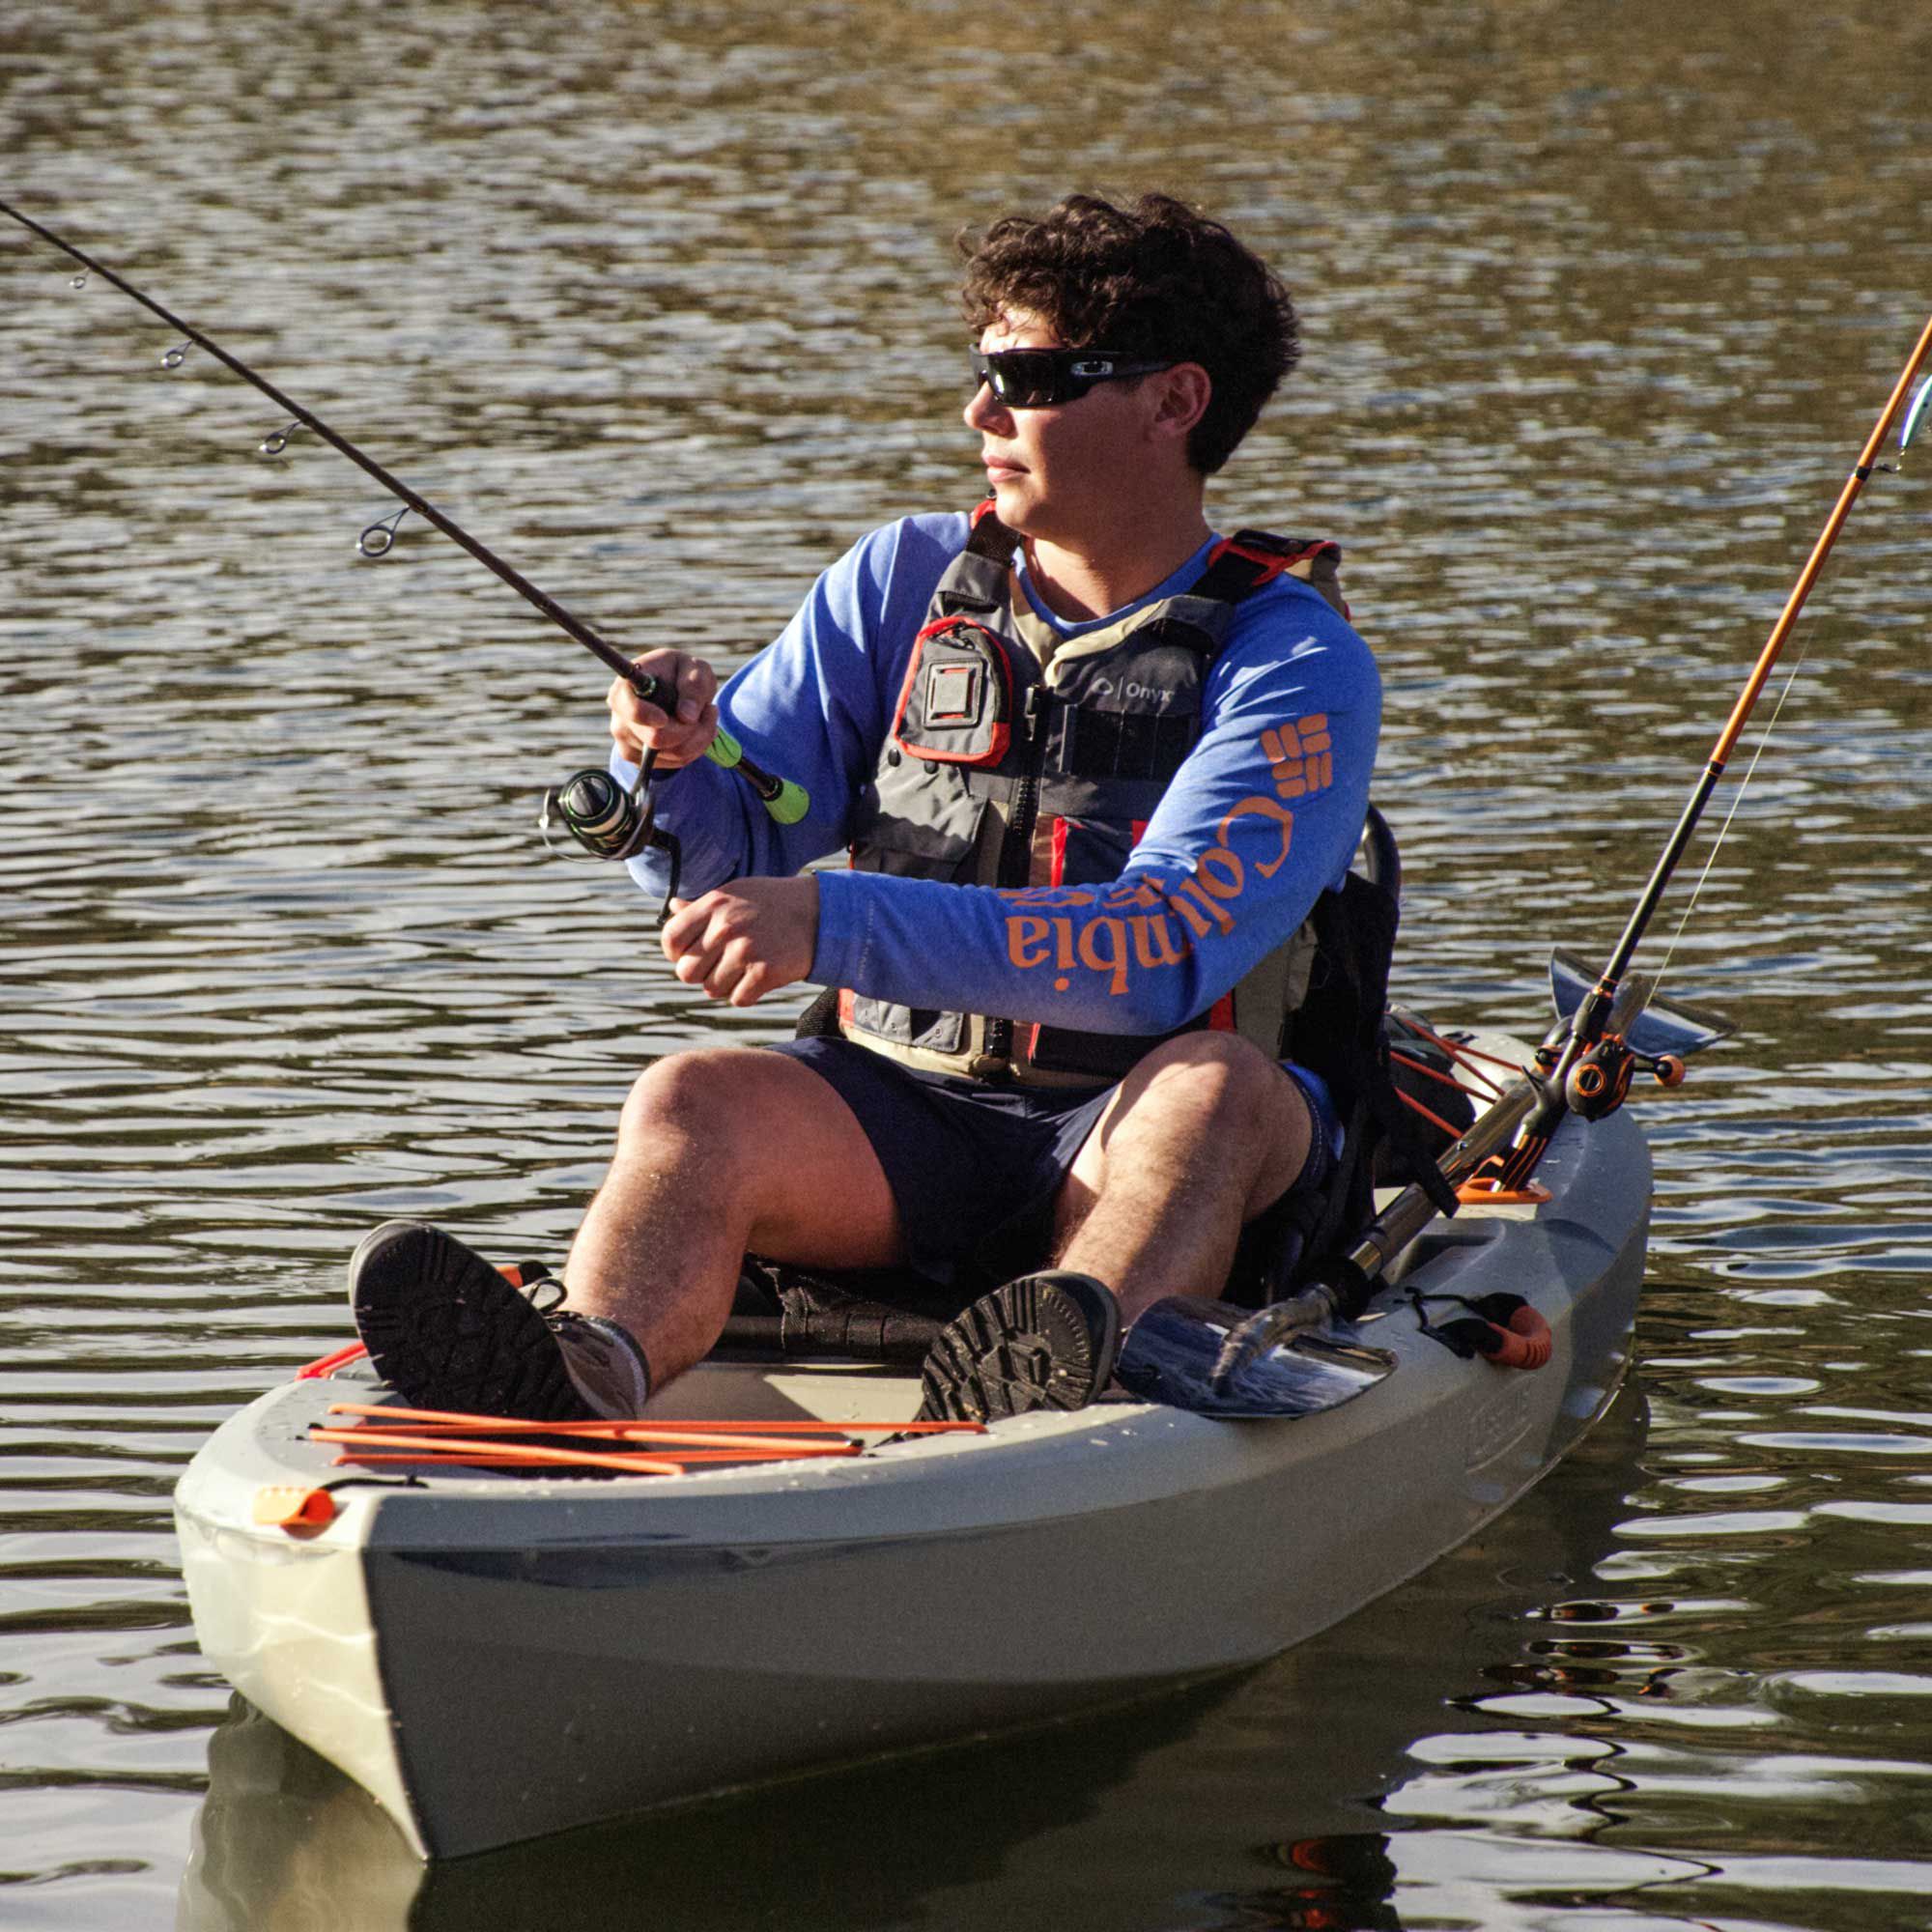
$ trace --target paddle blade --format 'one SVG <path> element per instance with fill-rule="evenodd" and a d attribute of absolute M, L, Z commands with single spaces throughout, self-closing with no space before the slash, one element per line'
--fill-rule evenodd
<path fill-rule="evenodd" d="M 1736 1032 L 1735 1023 L 1703 1009 L 1652 996 L 1626 1032 L 1626 1041 L 1633 1051 L 1648 1058 L 1665 1054 L 1685 1058 Z M 1598 975 L 1581 957 L 1559 948 L 1551 952 L 1549 966 L 1553 1003 L 1558 1016 L 1569 1020 L 1597 982 Z"/>
<path fill-rule="evenodd" d="M 1147 1309 L 1129 1328 L 1116 1371 L 1118 1381 L 1136 1396 L 1201 1414 L 1229 1419 L 1278 1418 L 1312 1414 L 1341 1406 L 1386 1378 L 1396 1365 L 1392 1354 L 1362 1345 L 1354 1328 L 1339 1323 L 1296 1330 L 1286 1340 L 1236 1352 L 1236 1366 L 1217 1381 L 1215 1370 L 1232 1336 L 1257 1321 L 1257 1312 L 1200 1297 L 1171 1296 Z"/>

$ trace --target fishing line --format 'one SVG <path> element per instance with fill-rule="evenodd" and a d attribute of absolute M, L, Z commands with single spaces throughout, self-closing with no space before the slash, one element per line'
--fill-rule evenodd
<path fill-rule="evenodd" d="M 351 441 L 210 337 L 84 251 L 4 200 L 0 212 L 80 265 L 84 272 L 69 279 L 71 288 L 83 288 L 91 271 L 178 331 L 185 340 L 161 354 L 163 368 L 180 368 L 190 346 L 199 348 L 275 403 L 293 420 L 259 445 L 264 454 L 279 455 L 298 429 L 309 429 L 404 503 L 405 511 L 365 526 L 356 546 L 364 556 L 381 557 L 393 547 L 400 518 L 411 510 L 451 539 L 636 690 L 642 699 L 675 719 L 678 695 L 670 683 L 641 671 L 626 656 L 491 550 Z M 779 824 L 797 823 L 810 810 L 810 798 L 798 784 L 769 773 L 753 761 L 729 733 L 720 728 L 704 753 L 713 762 L 741 774 Z M 631 795 L 635 810 L 634 837 L 624 851 L 611 851 L 610 840 L 585 846 L 598 856 L 627 857 L 654 841 L 649 802 L 639 800 L 642 780 Z M 555 805 L 559 821 L 576 835 L 571 809 L 560 801 L 592 773 L 582 773 L 546 794 L 545 820 Z"/>
<path fill-rule="evenodd" d="M 1654 975 L 1654 985 L 1661 988 L 1720 850 L 1743 805 L 1760 761 L 1769 748 L 1782 711 L 1804 666 L 1809 647 L 1808 638 L 1801 648 L 1777 695 L 1770 716 L 1733 795 L 1730 805 L 1712 841 L 1711 848 L 1691 889 L 1686 906 Z"/>
<path fill-rule="evenodd" d="M 1900 464 L 1932 396 L 1932 380 L 1913 393 L 1913 386 L 1932 351 L 1932 319 L 1928 319 L 1796 581 L 1598 982 L 1575 1010 L 1562 1043 L 1539 1058 L 1544 1091 L 1500 1164 L 1501 1184 L 1518 1188 L 1530 1177 L 1566 1111 L 1593 1118 L 1621 1104 L 1635 1059 L 1609 1018 L 1619 988 L 1739 743 L 1760 696 L 1846 522 L 1871 475 L 1900 468 L 1877 460 L 1894 425 L 1903 417 L 1898 449 Z"/>

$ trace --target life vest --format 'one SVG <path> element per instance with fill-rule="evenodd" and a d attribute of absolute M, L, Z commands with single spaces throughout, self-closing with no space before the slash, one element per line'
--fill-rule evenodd
<path fill-rule="evenodd" d="M 977 510 L 967 547 L 946 569 L 917 638 L 870 790 L 863 801 L 850 857 L 855 869 L 1008 889 L 1113 883 L 1157 804 L 1201 734 L 1204 685 L 1240 602 L 1286 572 L 1306 581 L 1342 613 L 1337 545 L 1244 531 L 1216 545 L 1193 585 L 1098 630 L 1067 640 L 1032 611 L 1011 571 L 1018 538 L 996 520 L 989 501 Z M 845 990 L 837 995 L 837 1030 L 855 1042 L 915 1067 L 980 1079 L 1063 1087 L 1109 1085 L 1171 1034 L 1092 1033 L 1008 1016 L 912 1009 Z M 1209 1025 L 1240 1032 L 1273 1057 L 1282 1054 L 1286 1020 L 1302 1002 L 1316 949 L 1307 925 L 1181 1033 Z"/>

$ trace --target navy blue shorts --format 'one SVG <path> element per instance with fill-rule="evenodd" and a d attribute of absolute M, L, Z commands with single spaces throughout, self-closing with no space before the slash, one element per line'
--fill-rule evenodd
<path fill-rule="evenodd" d="M 812 1037 L 776 1045 L 826 1079 L 853 1112 L 876 1152 L 895 1200 L 910 1266 L 943 1284 L 980 1260 L 994 1277 L 1044 1264 L 1043 1251 L 1025 1259 L 1027 1246 L 1043 1249 L 1054 1200 L 1073 1162 L 1117 1090 L 1076 1091 L 999 1087 L 907 1067 L 840 1037 Z M 1334 1161 L 1334 1117 L 1321 1084 L 1297 1066 L 1287 1066 L 1325 1129 L 1312 1138 L 1310 1157 L 1295 1186 L 1321 1182 Z"/>

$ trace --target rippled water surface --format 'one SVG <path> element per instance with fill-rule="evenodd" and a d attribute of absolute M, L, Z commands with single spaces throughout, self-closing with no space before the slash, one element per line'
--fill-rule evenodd
<path fill-rule="evenodd" d="M 392 505 L 312 437 L 262 458 L 273 409 L 200 353 L 167 373 L 160 324 L 0 223 L 0 1922 L 22 1926 L 1042 1925 L 1129 1927 L 1894 1928 L 1932 1921 L 1932 1215 L 1926 469 L 1873 485 L 1801 628 L 1804 673 L 1670 965 L 1670 984 L 1742 1023 L 1678 1100 L 1644 1104 L 1660 1172 L 1640 1394 L 1531 1500 L 1407 1589 L 1247 1681 L 1005 1755 L 968 1753 L 422 1877 L 364 1800 L 229 1698 L 194 1647 L 167 1511 L 172 1482 L 213 1424 L 342 1335 L 340 1262 L 373 1220 L 428 1213 L 517 1253 L 566 1240 L 638 1065 L 681 1043 L 779 1035 L 789 1011 L 713 1012 L 669 978 L 622 882 L 545 858 L 530 827 L 535 793 L 599 749 L 603 672 L 452 546 L 410 521 L 386 561 L 358 559 L 355 533 Z M 731 663 L 774 634 L 822 564 L 872 523 L 973 497 L 949 243 L 959 225 L 1080 185 L 1171 185 L 1222 212 L 1283 266 L 1306 312 L 1306 362 L 1216 491 L 1223 520 L 1334 534 L 1391 696 L 1379 790 L 1410 866 L 1401 996 L 1434 1012 L 1534 1028 L 1548 944 L 1606 950 L 1932 302 L 1932 16 L 1917 6 L 1361 0 L 1029 9 L 946 0 L 514 5 L 15 0 L 0 17 L 0 190 L 224 340 L 622 642 L 687 641 Z"/>

